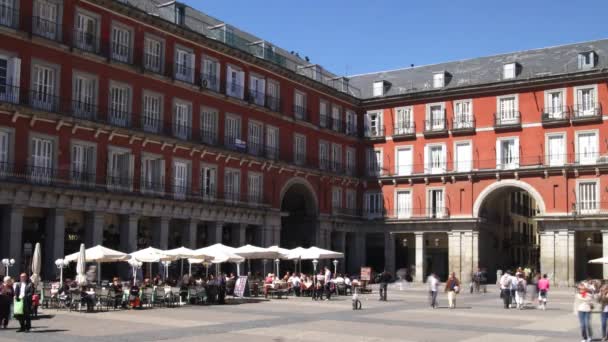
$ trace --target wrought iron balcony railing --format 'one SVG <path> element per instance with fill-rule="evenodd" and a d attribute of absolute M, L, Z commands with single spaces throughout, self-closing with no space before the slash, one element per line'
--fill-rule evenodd
<path fill-rule="evenodd" d="M 553 106 L 551 107 L 544 107 L 542 111 L 542 115 L 541 119 L 543 125 L 548 126 L 546 125 L 558 124 L 569 123 L 570 117 L 570 108 L 567 106 Z"/>
<path fill-rule="evenodd" d="M 504 129 L 517 128 L 521 127 L 521 112 L 514 110 L 504 111 L 494 113 L 494 129 Z"/>

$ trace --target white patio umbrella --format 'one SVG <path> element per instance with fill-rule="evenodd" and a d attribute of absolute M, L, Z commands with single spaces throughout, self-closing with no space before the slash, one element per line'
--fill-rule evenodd
<path fill-rule="evenodd" d="M 588 263 L 597 264 L 608 264 L 608 257 L 604 257 L 600 258 L 589 260 Z"/>
<path fill-rule="evenodd" d="M 77 274 L 76 279 L 77 284 L 81 285 L 85 285 L 87 281 L 86 280 L 85 270 L 86 258 L 86 254 L 85 245 L 81 243 L 79 252 L 77 254 L 77 263 L 76 270 Z"/>
<path fill-rule="evenodd" d="M 276 251 L 270 250 L 260 247 L 248 244 L 235 249 L 235 254 L 245 258 L 248 262 L 250 272 L 251 270 L 250 260 L 255 259 L 275 259 L 282 255 Z"/>
<path fill-rule="evenodd" d="M 153 247 L 149 247 L 129 254 L 132 258 L 140 262 L 149 264 L 149 274 L 152 278 L 152 264 L 162 261 L 169 260 L 174 260 L 173 257 L 166 256 L 162 254 L 164 252 L 161 250 Z"/>
<path fill-rule="evenodd" d="M 241 263 L 246 259 L 234 253 L 236 249 L 219 243 L 211 246 L 206 247 L 195 250 L 195 252 L 205 255 L 212 258 L 211 262 L 217 265 L 227 262 Z M 202 263 L 210 259 L 198 258 L 190 258 L 187 260 L 191 263 Z"/>
<path fill-rule="evenodd" d="M 267 251 L 276 253 L 276 254 L 275 258 L 284 259 L 288 259 L 290 251 L 289 249 L 278 247 L 280 246 L 275 245 L 267 248 L 266 249 Z"/>
<path fill-rule="evenodd" d="M 132 258 L 131 256 L 125 253 L 107 248 L 100 245 L 98 245 L 85 250 L 85 262 L 97 262 L 97 270 L 98 284 L 102 283 L 101 282 L 101 263 L 126 261 Z M 80 255 L 80 251 L 69 255 L 64 258 L 65 261 L 70 262 L 77 261 Z M 81 245 L 81 249 L 85 246 Z"/>
<path fill-rule="evenodd" d="M 41 252 L 40 243 L 36 243 L 34 251 L 32 258 L 31 271 L 32 272 L 31 279 L 32 283 L 37 287 L 40 281 L 41 261 Z"/>
<path fill-rule="evenodd" d="M 316 247 L 310 247 L 303 252 L 300 256 L 302 260 L 311 260 L 318 259 L 316 260 L 325 259 L 333 259 L 344 258 L 344 254 L 340 252 L 337 252 Z"/>
<path fill-rule="evenodd" d="M 183 276 L 183 260 L 192 258 L 194 259 L 198 259 L 207 260 L 213 258 L 209 255 L 204 253 L 199 250 L 193 250 L 182 246 L 182 247 L 177 248 L 170 250 L 164 251 L 161 253 L 165 256 L 176 258 L 173 260 L 180 260 L 181 258 L 181 263 L 180 276 Z"/>

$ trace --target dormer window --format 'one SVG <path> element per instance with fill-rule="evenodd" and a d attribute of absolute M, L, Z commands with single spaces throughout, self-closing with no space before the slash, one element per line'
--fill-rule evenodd
<path fill-rule="evenodd" d="M 589 52 L 579 53 L 578 56 L 578 68 L 581 69 L 589 69 L 595 67 L 595 65 L 596 55 L 594 51 L 587 51 Z"/>
<path fill-rule="evenodd" d="M 503 79 L 512 79 L 516 77 L 516 73 L 517 67 L 516 63 L 508 63 L 503 66 Z"/>
<path fill-rule="evenodd" d="M 383 96 L 384 94 L 384 81 L 377 81 L 373 83 L 373 95 L 374 97 Z"/>
<path fill-rule="evenodd" d="M 442 73 L 435 73 L 433 76 L 433 88 L 443 88 L 445 85 L 445 72 L 440 72 Z"/>

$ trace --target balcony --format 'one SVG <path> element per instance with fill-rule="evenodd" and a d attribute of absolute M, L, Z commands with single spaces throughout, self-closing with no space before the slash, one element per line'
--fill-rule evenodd
<path fill-rule="evenodd" d="M 356 124 L 352 122 L 347 122 L 346 125 L 345 130 L 345 134 L 349 136 L 358 136 L 358 133 Z"/>
<path fill-rule="evenodd" d="M 131 127 L 131 118 L 132 116 L 130 112 L 119 109 L 121 108 L 116 108 L 110 107 L 108 113 L 108 122 L 113 125 L 127 128 Z"/>
<path fill-rule="evenodd" d="M 219 78 L 215 75 L 204 73 L 201 76 L 201 86 L 203 89 L 212 91 L 218 93 L 220 92 L 220 82 Z"/>
<path fill-rule="evenodd" d="M 446 219 L 450 217 L 449 207 L 437 206 L 431 207 L 421 207 L 411 208 L 407 207 L 403 208 L 396 208 L 385 210 L 386 217 L 391 219 L 398 220 L 425 220 Z"/>
<path fill-rule="evenodd" d="M 163 127 L 163 121 L 158 119 L 152 118 L 145 115 L 143 115 L 141 121 L 142 119 L 142 127 L 143 131 L 151 133 L 156 133 L 156 134 L 161 132 Z"/>
<path fill-rule="evenodd" d="M 344 133 L 345 131 L 345 126 L 344 121 L 338 118 L 331 118 L 331 127 L 328 127 L 332 130 L 336 132 Z"/>
<path fill-rule="evenodd" d="M 165 190 L 165 188 L 164 183 L 160 180 L 154 181 L 150 181 L 144 180 L 143 182 L 142 180 L 140 187 L 140 191 L 145 194 L 154 195 L 160 195 L 164 194 Z"/>
<path fill-rule="evenodd" d="M 200 130 L 200 139 L 201 143 L 211 146 L 217 146 L 218 144 L 218 135 L 216 130 L 204 128 Z"/>
<path fill-rule="evenodd" d="M 263 156 L 265 152 L 263 144 L 258 142 L 253 142 L 249 141 L 247 144 L 247 153 L 254 156 Z"/>
<path fill-rule="evenodd" d="M 250 89 L 249 89 L 247 93 L 247 101 L 248 103 L 262 107 L 265 107 L 265 103 L 266 97 L 264 92 L 260 92 L 256 90 Z"/>
<path fill-rule="evenodd" d="M 79 30 L 73 30 L 73 47 L 79 50 L 103 56 L 102 49 L 100 48 L 99 37 L 93 33 L 85 31 Z"/>
<path fill-rule="evenodd" d="M 320 158 L 319 161 L 319 169 L 322 170 L 329 170 L 330 165 L 330 161 L 329 158 Z"/>
<path fill-rule="evenodd" d="M 293 163 L 301 166 L 306 164 L 306 154 L 304 153 L 294 153 L 293 156 Z"/>
<path fill-rule="evenodd" d="M 416 136 L 415 122 L 408 122 L 406 123 L 395 124 L 394 128 L 393 129 L 393 139 L 406 139 L 415 138 Z"/>
<path fill-rule="evenodd" d="M 329 130 L 331 123 L 331 118 L 328 116 L 323 114 L 319 114 L 319 127 L 324 128 L 328 128 Z"/>
<path fill-rule="evenodd" d="M 359 217 L 362 215 L 362 211 L 360 209 L 356 208 L 337 207 L 339 208 L 333 208 L 333 213 L 336 215 L 344 217 Z"/>
<path fill-rule="evenodd" d="M 385 138 L 385 130 L 384 126 L 379 126 L 375 127 L 370 127 L 366 128 L 364 133 L 364 137 L 369 140 L 384 140 Z"/>
<path fill-rule="evenodd" d="M 271 111 L 276 112 L 281 112 L 282 105 L 280 99 L 280 98 L 270 95 L 266 95 L 265 107 Z"/>
<path fill-rule="evenodd" d="M 494 130 L 508 130 L 521 129 L 521 113 L 518 111 L 504 111 L 500 112 L 494 113 Z"/>
<path fill-rule="evenodd" d="M 178 123 L 172 122 L 170 126 L 171 126 L 171 135 L 176 138 L 182 140 L 190 140 L 191 138 L 191 134 L 192 130 L 191 126 L 183 123 Z"/>
<path fill-rule="evenodd" d="M 580 104 L 573 106 L 573 109 L 571 119 L 572 123 L 577 123 L 602 122 L 602 108 L 600 103 L 593 103 L 591 104 Z"/>
<path fill-rule="evenodd" d="M 110 56 L 112 61 L 128 64 L 131 64 L 132 50 L 130 46 L 116 42 L 110 42 L 111 52 Z"/>
<path fill-rule="evenodd" d="M 194 75 L 195 72 L 193 68 L 185 64 L 179 63 L 175 63 L 174 66 L 174 76 L 173 74 L 174 79 L 180 81 L 191 84 L 195 84 Z"/>
<path fill-rule="evenodd" d="M 293 107 L 293 111 L 294 117 L 296 120 L 307 121 L 309 120 L 309 117 L 307 108 L 304 106 L 294 105 Z"/>
<path fill-rule="evenodd" d="M 19 24 L 19 13 L 18 9 L 10 6 L 0 5 L 0 26 L 12 28 L 18 28 Z"/>
<path fill-rule="evenodd" d="M 279 149 L 275 147 L 269 146 L 265 145 L 267 146 L 264 146 L 265 156 L 266 158 L 271 160 L 275 160 L 275 161 L 279 159 Z"/>
<path fill-rule="evenodd" d="M 237 83 L 228 83 L 226 86 L 226 95 L 230 97 L 242 100 L 244 100 L 244 86 Z"/>
<path fill-rule="evenodd" d="M 376 177 L 386 174 L 385 170 L 381 167 L 383 166 L 375 165 L 368 165 L 366 169 L 366 172 L 367 176 Z"/>
<path fill-rule="evenodd" d="M 40 37 L 54 41 L 61 41 L 61 26 L 59 23 L 45 19 L 40 17 L 34 16 L 32 19 L 32 34 L 36 36 Z M 0 13 L 2 10 L 0 6 Z"/>
<path fill-rule="evenodd" d="M 143 68 L 144 70 L 158 74 L 162 74 L 162 58 L 160 55 L 156 55 L 147 53 L 144 53 L 143 64 Z"/>
<path fill-rule="evenodd" d="M 475 117 L 471 114 L 468 115 L 458 115 L 453 117 L 452 122 L 452 126 L 451 128 L 452 134 L 459 134 L 474 133 L 476 129 Z"/>
<path fill-rule="evenodd" d="M 570 111 L 568 106 L 555 106 L 551 107 L 547 107 L 543 108 L 542 113 L 542 125 L 546 127 L 555 126 L 565 125 L 569 124 L 570 116 Z"/>
<path fill-rule="evenodd" d="M 444 118 L 437 118 L 433 119 L 425 120 L 425 124 L 424 128 L 423 133 L 425 137 L 438 136 L 444 135 L 448 134 L 448 129 L 447 120 Z"/>
<path fill-rule="evenodd" d="M 128 170 L 123 170 L 123 172 L 120 171 L 113 175 L 107 175 L 106 178 L 107 190 L 114 192 L 129 192 L 133 191 L 133 181 L 131 177 L 125 176 L 121 176 L 121 174 L 128 174 Z"/>
<path fill-rule="evenodd" d="M 608 215 L 608 202 L 588 201 L 581 202 L 573 203 L 572 214 L 576 216 L 591 216 L 604 215 Z"/>

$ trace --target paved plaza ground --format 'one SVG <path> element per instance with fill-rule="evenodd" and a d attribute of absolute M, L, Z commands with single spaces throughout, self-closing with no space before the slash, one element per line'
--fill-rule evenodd
<path fill-rule="evenodd" d="M 328 302 L 314 302 L 309 298 L 293 298 L 234 305 L 214 306 L 189 306 L 178 308 L 162 308 L 139 311 L 122 311 L 95 313 L 81 313 L 47 310 L 48 317 L 33 321 L 33 331 L 27 335 L 15 333 L 16 321 L 11 322 L 11 329 L 4 331 L 0 330 L 0 341 L 77 341 L 81 342 L 108 341 L 220 341 L 224 342 L 239 341 L 250 342 L 265 341 L 339 341 L 451 341 L 579 341 L 576 317 L 572 313 L 573 291 L 565 289 L 552 291 L 548 308 L 545 312 L 530 308 L 525 310 L 504 310 L 495 289 L 486 294 L 459 294 L 456 310 L 447 309 L 446 295 L 440 294 L 440 308 L 434 310 L 428 308 L 425 288 L 411 288 L 401 291 L 394 285 L 389 291 L 389 302 L 379 302 L 376 294 L 362 296 L 363 311 L 352 311 L 350 297 L 338 297 Z M 599 314 L 595 314 L 592 322 L 597 336 L 599 329 Z"/>

